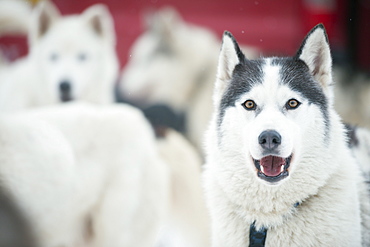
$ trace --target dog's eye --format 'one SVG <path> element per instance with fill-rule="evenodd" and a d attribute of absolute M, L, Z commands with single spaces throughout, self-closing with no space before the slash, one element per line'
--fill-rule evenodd
<path fill-rule="evenodd" d="M 290 109 L 294 109 L 298 108 L 301 103 L 297 100 L 295 99 L 291 99 L 286 103 L 286 107 L 289 111 Z"/>
<path fill-rule="evenodd" d="M 53 61 L 54 62 L 58 60 L 59 59 L 59 55 L 57 53 L 53 52 L 54 53 L 51 53 L 49 57 L 50 61 Z"/>
<path fill-rule="evenodd" d="M 82 52 L 80 53 L 79 53 L 77 57 L 78 61 L 82 62 L 86 60 L 87 58 L 87 54 Z"/>
<path fill-rule="evenodd" d="M 254 101 L 252 100 L 248 100 L 244 102 L 243 105 L 245 109 L 250 110 L 254 110 L 256 109 L 256 105 Z"/>

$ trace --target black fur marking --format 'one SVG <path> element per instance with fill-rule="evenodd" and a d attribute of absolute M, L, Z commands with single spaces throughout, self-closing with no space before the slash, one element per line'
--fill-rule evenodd
<path fill-rule="evenodd" d="M 314 75 L 311 74 L 307 65 L 299 58 L 306 43 L 310 35 L 319 28 L 324 31 L 326 42 L 328 42 L 327 34 L 323 25 L 319 24 L 313 28 L 305 38 L 295 57 L 283 58 L 273 58 L 271 65 L 281 67 L 280 74 L 280 83 L 287 85 L 293 90 L 300 93 L 303 97 L 307 98 L 309 102 L 318 106 L 322 113 L 325 121 L 326 133 L 328 136 L 330 124 L 328 109 L 328 101 L 319 82 L 315 80 Z M 225 113 L 226 108 L 234 106 L 236 100 L 238 100 L 241 95 L 250 91 L 253 85 L 262 82 L 264 76 L 263 67 L 265 60 L 249 60 L 245 58 L 238 45 L 234 37 L 229 32 L 225 31 L 224 34 L 230 37 L 234 43 L 235 51 L 237 53 L 240 63 L 235 66 L 230 84 L 228 86 L 221 100 L 220 106 L 220 110 L 218 118 L 218 126 L 220 126 Z"/>
<path fill-rule="evenodd" d="M 281 66 L 280 73 L 280 83 L 287 85 L 294 91 L 298 92 L 304 97 L 311 103 L 319 106 L 325 120 L 326 131 L 327 133 L 330 125 L 328 109 L 328 101 L 322 88 L 319 82 L 316 81 L 313 76 L 309 71 L 308 67 L 302 60 L 294 58 L 276 58 L 272 60 L 272 65 Z"/>
<path fill-rule="evenodd" d="M 359 145 L 359 141 L 356 135 L 356 127 L 348 124 L 345 124 L 346 133 L 348 140 L 347 138 L 347 143 L 350 148 L 355 147 L 357 147 Z"/>
<path fill-rule="evenodd" d="M 248 60 L 244 58 L 240 64 L 236 65 L 235 70 L 234 68 L 232 79 L 225 92 L 221 100 L 220 107 L 220 111 L 218 119 L 218 124 L 220 127 L 226 108 L 231 107 L 235 105 L 235 101 L 239 99 L 241 95 L 246 93 L 250 91 L 253 85 L 257 83 L 262 83 L 264 75 L 263 70 L 264 60 Z"/>

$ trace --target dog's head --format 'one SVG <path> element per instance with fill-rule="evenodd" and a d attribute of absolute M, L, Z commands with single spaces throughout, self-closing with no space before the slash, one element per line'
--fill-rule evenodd
<path fill-rule="evenodd" d="M 122 95 L 125 99 L 141 106 L 146 106 L 156 104 L 166 104 L 177 110 L 182 110 L 189 102 L 192 93 L 194 93 L 194 87 L 204 79 L 202 76 L 207 70 L 209 64 L 213 65 L 211 61 L 219 45 L 213 34 L 204 29 L 190 25 L 182 20 L 181 16 L 173 9 L 169 7 L 165 7 L 155 12 L 149 12 L 144 15 L 145 31 L 138 37 L 130 51 L 130 57 L 128 63 L 122 72 L 120 87 Z"/>
<path fill-rule="evenodd" d="M 48 89 L 44 96 L 49 98 L 54 102 L 64 102 L 77 99 L 88 100 L 93 91 L 99 91 L 107 90 L 101 85 L 104 83 L 113 84 L 118 68 L 117 60 L 114 53 L 115 43 L 115 37 L 112 19 L 108 10 L 105 6 L 100 4 L 94 5 L 85 10 L 82 14 L 62 17 L 56 7 L 50 1 L 43 1 L 34 10 L 29 37 L 31 53 L 35 58 L 34 62 L 38 63 L 37 67 L 39 73 L 44 84 L 40 85 L 43 92 Z M 111 86 L 112 95 L 113 98 L 113 86 Z"/>
<path fill-rule="evenodd" d="M 295 57 L 283 58 L 269 58 L 257 60 L 248 60 L 241 51 L 235 39 L 229 32 L 225 32 L 221 51 L 219 59 L 218 72 L 214 96 L 216 114 L 214 119 L 217 123 L 218 135 L 218 145 L 229 149 L 240 150 L 238 154 L 246 165 L 248 170 L 253 172 L 257 178 L 269 184 L 278 184 L 288 179 L 295 170 L 298 162 L 304 155 L 309 155 L 305 151 L 321 148 L 320 143 L 326 143 L 328 138 L 329 120 L 328 110 L 332 105 L 331 74 L 331 57 L 326 33 L 322 25 L 317 25 L 307 36 Z"/>

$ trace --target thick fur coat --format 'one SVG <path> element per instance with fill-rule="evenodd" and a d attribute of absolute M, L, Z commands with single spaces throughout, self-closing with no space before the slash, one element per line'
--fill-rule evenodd
<path fill-rule="evenodd" d="M 289 58 L 268 58 L 257 60 L 247 60 L 232 35 L 225 31 L 221 49 L 214 95 L 214 111 L 207 135 L 207 153 L 205 177 L 205 188 L 212 221 L 212 246 L 216 247 L 227 246 L 240 247 L 250 245 L 249 230 L 253 223 L 257 230 L 268 229 L 264 246 L 369 246 L 369 230 L 362 222 L 367 218 L 369 197 L 360 168 L 347 144 L 346 131 L 333 107 L 333 101 L 331 67 L 332 62 L 326 33 L 322 25 L 317 25 L 307 36 L 295 57 Z M 269 157 L 280 162 L 268 161 Z"/>

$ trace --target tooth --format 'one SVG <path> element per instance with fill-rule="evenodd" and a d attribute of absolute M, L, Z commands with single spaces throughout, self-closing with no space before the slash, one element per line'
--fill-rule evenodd
<path fill-rule="evenodd" d="M 283 172 L 284 171 L 285 165 L 282 165 L 281 168 L 281 172 Z"/>
<path fill-rule="evenodd" d="M 261 172 L 264 173 L 264 167 L 262 166 L 260 166 Z"/>

